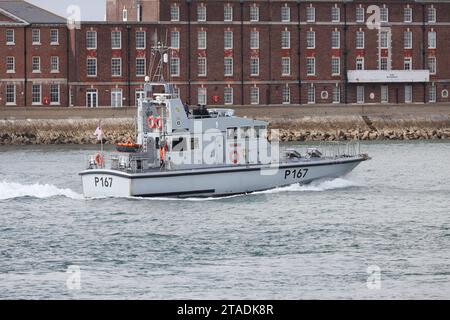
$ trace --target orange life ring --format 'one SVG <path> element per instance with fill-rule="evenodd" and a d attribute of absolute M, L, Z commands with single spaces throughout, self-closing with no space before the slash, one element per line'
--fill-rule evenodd
<path fill-rule="evenodd" d="M 147 119 L 147 121 L 148 127 L 152 129 L 155 128 L 155 120 L 154 116 L 149 116 Z"/>
<path fill-rule="evenodd" d="M 101 153 L 97 153 L 96 157 L 95 155 L 95 160 L 96 164 L 100 167 L 103 167 L 104 165 L 104 158 L 102 154 Z"/>
<path fill-rule="evenodd" d="M 161 117 L 157 117 L 155 120 L 155 127 L 159 129 L 162 129 L 163 125 L 162 119 Z"/>

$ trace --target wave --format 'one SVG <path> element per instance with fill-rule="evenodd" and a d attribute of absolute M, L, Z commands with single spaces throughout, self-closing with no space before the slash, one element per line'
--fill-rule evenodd
<path fill-rule="evenodd" d="M 27 185 L 11 182 L 2 181 L 4 182 L 0 182 L 0 200 L 5 200 L 26 197 L 31 197 L 40 199 L 61 196 L 73 199 L 81 199 L 85 198 L 82 195 L 75 192 L 70 189 L 61 189 L 53 185 L 45 184 L 37 184 Z"/>

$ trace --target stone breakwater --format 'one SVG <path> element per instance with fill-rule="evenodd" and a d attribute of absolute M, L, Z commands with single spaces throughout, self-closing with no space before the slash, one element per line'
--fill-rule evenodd
<path fill-rule="evenodd" d="M 301 117 L 297 119 L 283 119 L 261 118 L 271 123 L 270 128 L 279 129 L 281 141 L 334 141 L 357 140 L 435 140 L 450 139 L 450 116 L 440 115 L 430 116 L 403 116 L 399 117 L 385 116 L 327 116 Z M 98 119 L 65 119 L 63 120 L 0 120 L 0 145 L 64 144 L 98 144 L 94 133 L 98 123 Z M 114 119 L 102 119 L 102 125 L 106 144 L 112 144 L 126 142 L 135 135 L 135 125 L 132 118 L 116 118 Z"/>

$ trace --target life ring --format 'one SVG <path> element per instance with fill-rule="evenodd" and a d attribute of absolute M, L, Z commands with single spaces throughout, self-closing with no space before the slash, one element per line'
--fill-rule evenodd
<path fill-rule="evenodd" d="M 97 153 L 97 155 L 95 157 L 95 163 L 98 165 L 96 166 L 103 167 L 104 165 L 104 158 L 102 154 L 101 153 Z"/>
<path fill-rule="evenodd" d="M 149 128 L 154 129 L 155 127 L 155 117 L 153 116 L 149 116 L 147 119 L 147 123 Z"/>
<path fill-rule="evenodd" d="M 234 163 L 234 165 L 238 164 L 239 160 L 239 154 L 237 150 L 234 150 L 234 151 L 230 153 L 230 159 L 233 165 Z"/>
<path fill-rule="evenodd" d="M 163 125 L 162 119 L 161 117 L 157 117 L 155 120 L 155 127 L 158 129 L 162 129 Z"/>

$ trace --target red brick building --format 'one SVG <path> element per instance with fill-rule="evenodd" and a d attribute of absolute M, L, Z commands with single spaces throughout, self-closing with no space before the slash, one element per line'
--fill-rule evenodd
<path fill-rule="evenodd" d="M 6 72 L 6 61 L 0 67 L 2 86 L 0 107 L 6 99 L 5 83 L 16 77 L 16 81 L 28 79 L 21 84 L 40 81 L 44 83 L 43 96 L 50 95 L 50 84 L 60 80 L 60 105 L 91 106 L 134 106 L 137 97 L 141 94 L 144 77 L 151 73 L 152 58 L 150 48 L 158 41 L 169 44 L 172 48 L 170 69 L 171 77 L 181 97 L 192 104 L 229 105 L 265 104 L 272 105 L 292 104 L 296 105 L 344 103 L 428 103 L 449 101 L 450 69 L 447 63 L 446 51 L 450 49 L 450 1 L 404 0 L 364 1 L 284 0 L 206 0 L 107 0 L 107 22 L 84 22 L 78 30 L 65 31 L 64 26 L 53 23 L 37 24 L 29 21 L 27 26 L 20 26 L 15 35 L 21 41 L 13 51 L 27 61 L 26 72 L 18 64 L 15 76 Z M 60 54 L 61 74 L 57 79 L 51 72 L 32 73 L 33 55 L 29 51 L 44 54 L 46 61 L 54 52 Z M 56 27 L 60 28 L 60 48 L 53 47 L 43 39 L 40 47 L 33 46 L 31 39 L 33 26 L 42 28 L 43 37 Z M 7 44 L 8 15 L 0 11 L 0 49 L 12 51 Z M 28 95 L 18 96 L 16 105 L 30 105 L 32 100 L 31 86 L 27 84 Z M 26 30 L 26 41 L 21 38 Z"/>

